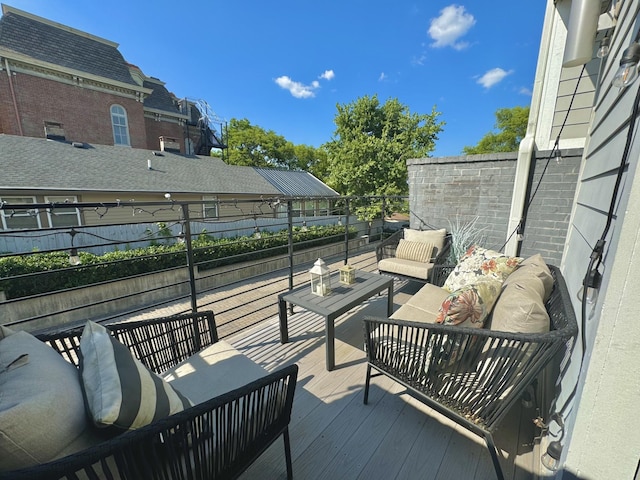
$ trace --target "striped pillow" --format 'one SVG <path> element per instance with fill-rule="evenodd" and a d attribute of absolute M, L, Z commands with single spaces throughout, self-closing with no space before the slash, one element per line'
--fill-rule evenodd
<path fill-rule="evenodd" d="M 174 414 L 189 407 L 193 404 L 164 380 L 146 367 L 132 355 L 128 348 L 113 337 L 106 328 L 88 320 L 83 331 L 80 344 L 80 360 L 79 365 L 84 397 L 90 416 L 98 427 L 114 427 L 125 430 L 132 430 L 151 423 L 156 420 Z"/>
<path fill-rule="evenodd" d="M 401 238 L 396 251 L 396 258 L 410 260 L 423 263 L 430 263 L 434 247 L 433 243 L 426 243 L 414 241 L 409 241 Z"/>

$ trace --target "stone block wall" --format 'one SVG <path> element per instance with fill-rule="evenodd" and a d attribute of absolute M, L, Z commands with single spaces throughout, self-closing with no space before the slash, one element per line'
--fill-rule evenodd
<path fill-rule="evenodd" d="M 512 232 L 507 232 L 517 161 L 517 152 L 453 157 L 408 159 L 409 200 L 411 213 L 410 222 L 412 228 L 446 228 L 450 230 L 457 224 L 463 224 L 477 219 L 476 227 L 483 228 L 484 246 L 501 251 Z M 537 152 L 530 176 L 529 198 L 535 189 L 544 170 L 544 176 L 530 205 L 520 255 L 527 256 L 540 252 L 548 263 L 560 264 L 577 180 L 582 150 L 573 150 L 565 153 L 559 165 L 554 158 L 547 162 L 550 152 Z"/>

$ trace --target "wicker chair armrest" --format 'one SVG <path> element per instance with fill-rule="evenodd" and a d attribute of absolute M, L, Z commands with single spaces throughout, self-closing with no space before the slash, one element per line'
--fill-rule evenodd
<path fill-rule="evenodd" d="M 376 257 L 378 262 L 385 258 L 391 258 L 395 257 L 396 250 L 400 240 L 404 237 L 404 229 L 401 229 L 396 232 L 381 242 L 376 246 Z"/>
<path fill-rule="evenodd" d="M 431 284 L 442 287 L 451 272 L 455 267 L 455 265 L 449 264 L 439 264 L 435 262 L 435 263 L 431 270 L 429 280 Z"/>
<path fill-rule="evenodd" d="M 79 478 L 113 478 L 130 479 L 153 478 L 173 479 L 196 478 L 235 478 L 263 451 L 289 427 L 298 368 L 295 364 L 281 369 L 242 387 L 136 430 L 127 432 L 80 452 L 51 462 L 20 470 L 0 473 L 0 480 Z"/>
<path fill-rule="evenodd" d="M 218 341 L 218 336 L 213 311 L 202 311 L 194 313 L 144 320 L 104 324 L 120 342 L 126 345 L 139 360 L 148 368 L 157 373 L 161 373 L 185 360 L 202 349 Z M 83 327 L 78 327 L 70 330 L 36 335 L 40 340 L 48 343 L 66 359 L 77 366 L 79 359 L 79 345 Z"/>

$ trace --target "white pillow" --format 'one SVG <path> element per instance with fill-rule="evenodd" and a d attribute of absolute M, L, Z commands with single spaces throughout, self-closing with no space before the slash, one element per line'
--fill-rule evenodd
<path fill-rule="evenodd" d="M 402 259 L 410 260 L 422 263 L 430 263 L 434 247 L 432 243 L 417 242 L 400 239 L 396 252 L 396 257 Z"/>
<path fill-rule="evenodd" d="M 442 251 L 446 234 L 446 229 L 432 230 L 424 230 L 424 231 L 405 228 L 403 238 L 408 241 L 420 242 L 425 243 L 430 243 L 434 245 L 434 247 L 438 249 L 438 255 Z"/>

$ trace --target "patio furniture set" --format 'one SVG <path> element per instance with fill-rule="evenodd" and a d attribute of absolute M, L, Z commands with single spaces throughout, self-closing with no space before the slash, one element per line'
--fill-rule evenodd
<path fill-rule="evenodd" d="M 279 437 L 283 437 L 286 477 L 293 478 L 289 430 L 298 367 L 294 364 L 269 373 L 218 336 L 213 312 L 205 311 L 186 315 L 103 325 L 88 322 L 84 327 L 34 336 L 0 327 L 0 426 L 0 478 L 167 478 L 236 478 Z M 383 374 L 402 384 L 416 398 L 485 439 L 498 477 L 503 478 L 499 457 L 492 434 L 514 403 L 577 333 L 577 325 L 564 281 L 557 267 L 547 266 L 539 255 L 523 260 L 476 247 L 455 266 L 442 264 L 450 239 L 444 231 L 421 233 L 401 231 L 394 246 L 385 251 L 400 250 L 401 259 L 430 265 L 417 267 L 403 261 L 385 272 L 405 266 L 409 277 L 417 272 L 421 281 L 431 278 L 407 303 L 393 313 L 393 277 L 358 271 L 354 284 L 336 284 L 330 295 L 315 295 L 307 285 L 283 293 L 278 297 L 281 343 L 288 342 L 287 304 L 301 306 L 325 318 L 327 371 L 335 368 L 334 321 L 368 298 L 387 290 L 387 317 L 363 319 L 367 362 L 364 404 L 368 401 L 371 378 Z"/>

